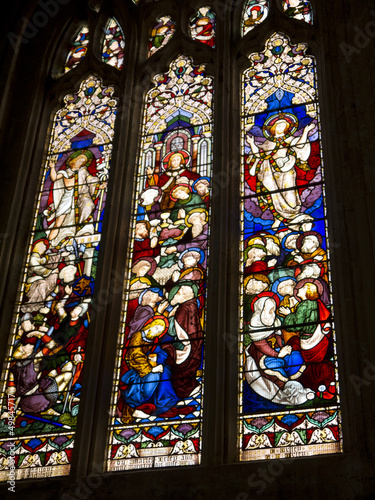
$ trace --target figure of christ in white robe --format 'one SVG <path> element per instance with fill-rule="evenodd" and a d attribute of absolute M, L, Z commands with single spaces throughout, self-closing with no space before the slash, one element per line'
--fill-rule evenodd
<path fill-rule="evenodd" d="M 56 174 L 60 176 L 54 181 L 53 190 L 53 194 L 54 212 L 50 218 L 54 218 L 55 222 L 50 226 L 51 232 L 54 236 L 51 240 L 51 246 L 55 247 L 65 238 L 81 234 L 93 234 L 94 228 L 92 224 L 86 224 L 78 233 L 76 224 L 81 225 L 85 223 L 95 209 L 95 205 L 93 198 L 95 194 L 96 188 L 100 181 L 97 177 L 93 176 L 88 172 L 87 167 L 80 167 L 78 171 L 74 171 L 68 167 L 66 170 L 61 170 Z M 78 192 L 77 204 L 78 214 L 76 219 L 74 194 L 75 190 L 74 186 L 77 182 Z M 77 176 L 72 187 L 66 186 L 66 180 L 70 180 Z M 55 221 L 64 216 L 62 223 L 58 226 Z M 57 235 L 53 234 L 54 229 L 58 230 Z"/>

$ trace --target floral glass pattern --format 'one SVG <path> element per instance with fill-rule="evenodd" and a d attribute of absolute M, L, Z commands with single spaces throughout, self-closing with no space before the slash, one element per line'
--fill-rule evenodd
<path fill-rule="evenodd" d="M 206 311 L 206 291 L 210 210 L 213 117 L 212 110 L 212 78 L 206 75 L 204 66 L 194 66 L 190 58 L 182 55 L 171 63 L 169 71 L 154 77 L 154 87 L 146 94 L 138 171 L 136 179 L 132 235 L 129 252 L 129 266 L 125 282 L 123 315 L 120 334 L 112 400 L 108 458 L 108 470 L 116 470 L 200 464 L 201 448 L 205 321 Z"/>
<path fill-rule="evenodd" d="M 208 7 L 201 7 L 197 12 L 190 20 L 190 34 L 193 39 L 210 46 L 214 48 L 215 46 L 215 33 L 216 17 L 214 12 Z"/>
<path fill-rule="evenodd" d="M 65 475 L 69 473 L 80 401 L 81 384 L 88 328 L 92 315 L 91 306 L 94 289 L 110 165 L 117 101 L 113 96 L 114 88 L 103 86 L 101 80 L 95 76 L 90 76 L 82 83 L 78 92 L 65 97 L 65 105 L 54 116 L 47 157 L 43 168 L 34 221 L 30 232 L 28 254 L 14 316 L 12 331 L 2 376 L 1 403 L 0 479 L 5 480 L 13 463 L 17 479 L 32 477 L 36 478 Z M 8 432 L 10 413 L 13 417 L 12 436 Z"/>
<path fill-rule="evenodd" d="M 256 26 L 261 23 L 267 18 L 269 10 L 269 0 L 248 0 L 245 5 L 242 18 L 242 34 L 243 36 L 250 32 Z"/>
<path fill-rule="evenodd" d="M 310 24 L 313 24 L 313 11 L 310 0 L 282 0 L 282 7 L 284 11 L 287 16 L 295 19 L 302 20 Z"/>
<path fill-rule="evenodd" d="M 121 70 L 123 66 L 125 44 L 124 35 L 120 25 L 115 18 L 109 19 L 109 21 L 105 29 L 105 40 L 104 38 L 102 57 L 103 62 L 115 67 L 119 70 Z"/>
<path fill-rule="evenodd" d="M 173 35 L 175 31 L 175 22 L 168 16 L 164 16 L 159 19 L 157 24 L 153 27 L 150 34 L 149 47 L 149 51 L 148 55 L 149 57 L 159 50 L 161 48 L 166 45 Z"/>
<path fill-rule="evenodd" d="M 242 141 L 243 165 L 241 194 L 242 202 L 242 264 L 240 326 L 240 360 L 242 377 L 240 391 L 240 459 L 247 460 L 336 453 L 341 450 L 340 408 L 335 337 L 333 326 L 328 239 L 326 227 L 321 137 L 315 59 L 306 53 L 307 46 L 303 44 L 292 45 L 285 35 L 276 32 L 266 43 L 266 51 L 250 55 L 250 67 L 244 72 L 242 81 L 243 101 Z"/>
<path fill-rule="evenodd" d="M 66 73 L 77 66 L 85 56 L 86 54 L 89 42 L 89 30 L 87 26 L 83 26 L 73 42 L 66 60 L 65 65 L 65 73 Z"/>

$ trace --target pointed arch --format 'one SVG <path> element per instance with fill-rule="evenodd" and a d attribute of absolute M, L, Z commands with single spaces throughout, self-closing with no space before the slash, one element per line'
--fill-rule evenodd
<path fill-rule="evenodd" d="M 211 144 L 213 120 L 213 79 L 206 74 L 204 65 L 195 66 L 189 56 L 181 55 L 171 62 L 168 72 L 153 77 L 154 87 L 146 94 L 138 171 L 135 188 L 131 241 L 125 282 L 123 316 L 119 338 L 112 400 L 108 460 L 108 470 L 118 470 L 199 464 L 201 455 L 204 361 L 205 315 L 210 207 L 209 192 L 212 163 L 200 164 L 197 143 L 203 139 Z"/>
<path fill-rule="evenodd" d="M 1 450 L 11 446 L 14 457 L 17 478 L 69 475 L 80 396 L 80 384 L 85 355 L 91 304 L 94 289 L 110 165 L 117 100 L 112 87 L 105 87 L 97 76 L 91 75 L 80 84 L 78 92 L 65 96 L 63 107 L 54 115 L 46 160 L 41 170 L 41 182 L 38 193 L 33 225 L 29 235 L 29 250 L 14 315 L 7 355 L 2 375 L 2 404 L 14 417 L 11 435 L 2 441 Z M 0 477 L 5 480 L 9 471 L 3 470 Z"/>
<path fill-rule="evenodd" d="M 321 149 L 319 108 L 315 59 L 306 53 L 307 44 L 292 44 L 284 33 L 275 33 L 267 40 L 264 52 L 249 55 L 250 65 L 242 77 L 243 106 L 242 133 L 242 182 L 241 193 L 242 249 L 240 362 L 242 377 L 240 385 L 240 460 L 248 460 L 334 453 L 342 450 L 337 364 L 331 298 L 329 253 L 324 201 L 323 163 Z"/>

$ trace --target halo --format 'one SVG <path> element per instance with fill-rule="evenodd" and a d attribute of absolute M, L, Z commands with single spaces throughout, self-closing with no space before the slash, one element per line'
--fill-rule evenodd
<path fill-rule="evenodd" d="M 198 193 L 197 192 L 195 188 L 195 185 L 199 182 L 203 180 L 207 181 L 210 185 L 211 181 L 212 180 L 208 177 L 202 176 L 204 177 L 200 177 L 193 182 L 192 187 L 194 193 Z"/>
<path fill-rule="evenodd" d="M 136 283 L 139 282 L 146 285 L 151 286 L 151 282 L 148 278 L 142 277 L 138 277 L 136 278 L 135 278 L 130 281 L 129 288 L 129 290 L 131 286 Z M 141 290 L 143 290 L 142 288 Z"/>
<path fill-rule="evenodd" d="M 255 302 L 259 299 L 263 297 L 269 297 L 275 300 L 276 304 L 277 309 L 278 308 L 280 303 L 280 300 L 277 294 L 269 291 L 265 291 L 260 293 L 254 297 L 251 303 L 251 309 L 254 313 L 254 308 Z"/>
<path fill-rule="evenodd" d="M 182 184 L 178 184 L 171 189 L 170 194 L 170 199 L 175 202 L 179 201 L 178 200 L 178 199 L 172 196 L 173 191 L 174 191 L 180 187 L 183 186 L 183 187 L 187 187 L 189 189 L 190 193 L 192 193 L 192 189 L 190 185 L 189 184 L 181 183 Z"/>
<path fill-rule="evenodd" d="M 89 167 L 92 162 L 95 158 L 93 152 L 87 149 L 78 149 L 69 155 L 66 161 L 67 166 L 71 167 L 70 166 L 71 161 L 78 157 L 79 156 L 85 156 L 87 159 L 83 166 L 81 167 Z"/>
<path fill-rule="evenodd" d="M 182 271 L 179 278 L 181 280 L 187 275 L 194 271 L 199 272 L 201 276 L 200 280 L 203 280 L 204 278 L 204 273 L 201 268 L 196 267 L 192 267 L 194 268 L 189 268 Z"/>
<path fill-rule="evenodd" d="M 140 219 L 142 220 L 136 220 L 136 225 L 139 224 L 145 224 L 149 232 L 151 228 L 150 222 L 149 221 L 145 219 Z"/>
<path fill-rule="evenodd" d="M 147 321 L 146 322 L 142 328 L 143 329 L 157 320 L 158 321 L 160 322 L 161 321 L 164 323 L 165 327 L 164 331 L 159 335 L 158 336 L 157 338 L 159 338 L 164 335 L 167 331 L 169 327 L 169 321 L 165 316 L 161 315 L 156 315 L 152 317 Z"/>
<path fill-rule="evenodd" d="M 161 289 L 156 287 L 151 287 L 153 288 L 149 288 L 142 291 L 138 298 L 138 302 L 140 306 L 144 295 L 148 292 L 151 291 L 154 293 L 158 293 L 158 294 L 161 298 L 163 297 L 163 293 Z M 140 279 L 142 279 L 141 277 Z"/>
<path fill-rule="evenodd" d="M 292 251 L 291 250 L 285 246 L 287 238 L 293 235 L 300 235 L 301 233 L 297 231 L 291 231 L 293 232 L 289 232 L 286 236 L 284 236 L 281 242 L 281 245 L 284 250 L 288 252 Z"/>
<path fill-rule="evenodd" d="M 168 295 L 168 300 L 170 303 L 179 290 L 181 288 L 184 286 L 188 286 L 192 288 L 194 295 L 195 299 L 198 295 L 199 289 L 197 284 L 195 283 L 187 280 L 178 284 L 171 289 Z"/>
<path fill-rule="evenodd" d="M 256 279 L 257 281 L 261 281 L 269 285 L 270 285 L 270 281 L 268 277 L 265 275 L 258 273 L 252 273 L 245 278 L 244 283 L 244 290 L 250 280 L 251 279 Z"/>
<path fill-rule="evenodd" d="M 210 22 L 210 18 L 208 16 L 204 16 L 204 17 L 198 19 L 196 23 L 198 25 L 206 24 Z"/>
<path fill-rule="evenodd" d="M 269 234 L 265 234 L 264 236 L 265 240 L 270 239 L 272 239 L 279 247 L 280 245 L 280 241 L 278 237 L 277 239 L 277 236 Z"/>
<path fill-rule="evenodd" d="M 147 187 L 141 192 L 139 196 L 139 200 L 143 199 L 143 194 L 147 191 L 151 189 L 153 189 L 157 190 L 159 194 L 158 195 L 155 199 L 154 202 L 154 204 L 160 201 L 160 200 L 162 196 L 162 191 L 160 187 L 158 186 L 151 186 Z M 145 207 L 148 205 L 145 205 L 139 201 L 138 200 L 138 204 L 143 207 Z"/>
<path fill-rule="evenodd" d="M 301 250 L 301 248 L 303 241 L 305 237 L 311 235 L 316 236 L 320 244 L 320 247 L 323 243 L 323 239 L 321 234 L 315 231 L 309 231 L 302 233 L 298 239 L 297 240 L 296 246 L 298 250 Z"/>
<path fill-rule="evenodd" d="M 306 283 L 310 283 L 315 284 L 318 290 L 318 292 L 321 298 L 324 293 L 324 291 L 322 283 L 319 280 L 311 278 L 306 278 L 297 283 L 297 284 L 294 289 L 294 295 L 296 299 L 300 302 L 302 302 L 301 301 L 300 297 L 297 297 L 297 293 L 299 289 L 303 287 Z"/>
<path fill-rule="evenodd" d="M 199 248 L 195 247 L 192 247 L 187 249 L 182 252 L 179 258 L 179 265 L 182 269 L 183 265 L 182 264 L 182 259 L 185 254 L 189 252 L 195 252 L 199 253 L 201 257 L 198 263 L 201 264 L 203 263 L 205 259 L 205 255 L 204 251 Z"/>
<path fill-rule="evenodd" d="M 284 237 L 288 235 L 291 231 L 290 228 L 286 227 L 283 227 L 279 229 L 275 232 L 275 234 L 278 238 L 280 242 L 282 241 Z M 285 233 L 287 234 L 282 234 Z M 287 232 L 289 233 L 286 233 Z"/>
<path fill-rule="evenodd" d="M 132 263 L 132 267 L 142 261 L 146 261 L 150 263 L 151 264 L 151 268 L 150 269 L 146 274 L 152 276 L 156 269 L 157 265 L 157 264 L 154 258 L 153 257 L 145 256 L 146 257 L 141 257 L 136 260 Z"/>
<path fill-rule="evenodd" d="M 265 236 L 263 235 L 253 235 L 246 239 L 245 242 L 245 247 L 248 247 L 253 245 L 253 241 L 254 242 L 257 240 L 261 240 L 265 246 L 266 244 Z"/>
<path fill-rule="evenodd" d="M 267 254 L 266 246 L 264 245 L 258 244 L 254 244 L 250 246 L 249 246 L 245 249 L 244 256 L 244 260 L 246 263 L 246 259 L 247 261 L 249 251 L 253 248 L 257 248 L 261 249 Z M 264 258 L 266 256 L 265 254 Z"/>
<path fill-rule="evenodd" d="M 281 120 L 285 121 L 289 123 L 291 127 L 285 136 L 293 135 L 296 131 L 298 127 L 298 118 L 294 114 L 290 113 L 278 113 L 273 115 L 266 120 L 263 125 L 263 135 L 268 139 L 274 136 L 270 132 L 270 130 L 276 122 Z"/>
<path fill-rule="evenodd" d="M 188 168 L 191 156 L 189 152 L 183 149 L 179 149 L 181 150 L 172 151 L 165 155 L 162 161 L 162 163 L 164 170 L 167 170 L 169 160 L 172 155 L 180 153 L 184 157 L 185 161 L 185 168 Z"/>
<path fill-rule="evenodd" d="M 271 290 L 272 292 L 277 294 L 281 301 L 282 295 L 278 293 L 277 289 L 280 283 L 285 282 L 283 281 L 291 280 L 297 283 L 297 282 L 296 278 L 288 276 L 283 276 L 285 277 L 278 278 L 272 285 Z"/>
<path fill-rule="evenodd" d="M 208 220 L 208 213 L 206 209 L 202 208 L 195 208 L 188 212 L 185 218 L 185 225 L 188 227 L 192 227 L 192 225 L 188 220 L 192 214 L 193 215 L 195 213 L 205 213 L 206 217 L 206 223 Z"/>
<path fill-rule="evenodd" d="M 313 259 L 308 259 L 301 262 L 295 269 L 295 277 L 297 278 L 298 275 L 302 272 L 303 268 L 306 264 L 314 264 L 318 265 L 319 268 L 320 266 L 320 277 L 323 277 L 325 273 L 325 270 L 324 265 L 322 261 L 318 261 L 312 258 Z"/>
<path fill-rule="evenodd" d="M 50 243 L 48 239 L 46 238 L 39 238 L 39 239 L 33 242 L 32 245 L 32 251 L 34 250 L 35 246 L 41 242 L 43 242 L 46 247 L 47 247 L 46 250 L 48 250 Z"/>

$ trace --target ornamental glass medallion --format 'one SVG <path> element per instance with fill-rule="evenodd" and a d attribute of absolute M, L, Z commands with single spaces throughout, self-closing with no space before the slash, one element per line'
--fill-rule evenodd
<path fill-rule="evenodd" d="M 135 189 L 131 239 L 128 258 L 129 266 L 125 281 L 123 313 L 118 343 L 118 350 L 112 399 L 108 457 L 108 471 L 199 464 L 201 451 L 203 380 L 203 356 L 206 309 L 206 290 L 209 234 L 213 120 L 212 103 L 213 90 L 211 77 L 206 76 L 204 65 L 195 66 L 189 57 L 181 55 L 171 63 L 169 72 L 154 77 L 154 87 L 146 94 L 141 142 Z"/>
<path fill-rule="evenodd" d="M 267 18 L 269 10 L 269 0 L 248 0 L 245 5 L 242 18 L 242 37 L 248 33 L 257 25 L 263 22 Z"/>
<path fill-rule="evenodd" d="M 65 73 L 66 73 L 77 66 L 85 56 L 86 54 L 89 42 L 89 30 L 87 26 L 83 26 L 76 37 L 75 41 L 73 42 L 66 60 L 65 65 Z"/>
<path fill-rule="evenodd" d="M 78 92 L 64 97 L 65 105 L 54 116 L 47 157 L 42 171 L 33 226 L 30 232 L 28 253 L 15 311 L 11 336 L 2 376 L 1 389 L 2 399 L 1 403 L 0 480 L 8 479 L 14 451 L 16 479 L 49 477 L 69 474 L 80 400 L 82 373 L 88 329 L 92 316 L 91 303 L 94 290 L 112 148 L 117 101 L 113 96 L 114 88 L 104 86 L 98 77 L 90 76 L 82 83 Z M 9 432 L 9 412 L 13 412 L 15 419 L 13 434 Z"/>
<path fill-rule="evenodd" d="M 214 12 L 208 7 L 201 7 L 197 12 L 190 20 L 190 34 L 193 40 L 199 41 L 214 48 L 215 46 L 215 34 L 216 16 Z"/>
<path fill-rule="evenodd" d="M 115 18 L 109 20 L 105 29 L 105 36 L 103 44 L 102 55 L 102 61 L 114 67 L 121 71 L 123 66 L 124 54 L 125 43 L 124 39 L 124 35 L 121 27 Z"/>
<path fill-rule="evenodd" d="M 242 232 L 240 336 L 240 362 L 242 377 L 240 391 L 240 460 L 246 460 L 314 455 L 340 452 L 342 447 L 337 364 L 330 282 L 329 250 L 326 223 L 320 124 L 315 59 L 306 53 L 307 44 L 292 45 L 285 35 L 276 32 L 266 43 L 266 51 L 250 55 L 250 66 L 243 74 L 242 162 L 243 166 L 241 194 Z"/>
<path fill-rule="evenodd" d="M 175 30 L 176 23 L 168 16 L 164 16 L 159 19 L 157 24 L 151 29 L 149 43 L 149 47 L 148 58 L 161 48 L 166 45 L 173 35 Z"/>
<path fill-rule="evenodd" d="M 289 17 L 300 20 L 304 21 L 310 24 L 313 24 L 313 10 L 310 1 L 306 0 L 281 0 L 282 7 L 285 14 Z"/>

